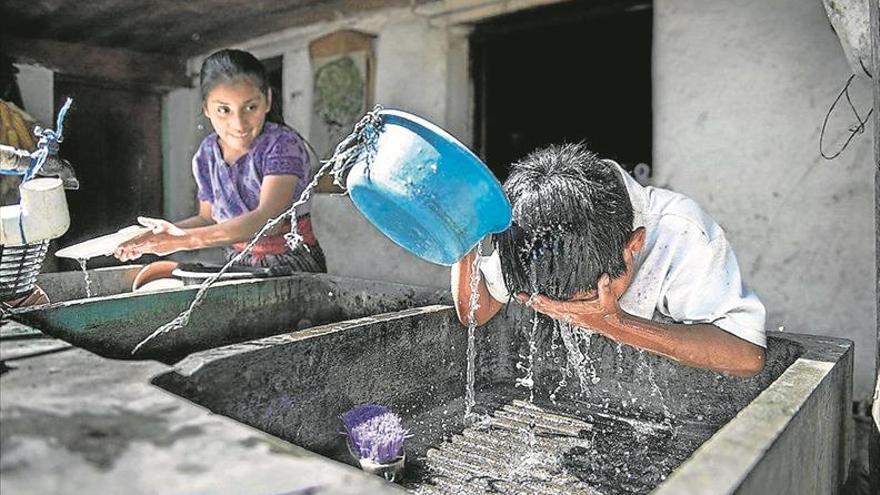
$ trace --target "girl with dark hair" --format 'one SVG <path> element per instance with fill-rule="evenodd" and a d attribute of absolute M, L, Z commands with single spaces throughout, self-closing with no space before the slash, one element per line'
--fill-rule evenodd
<path fill-rule="evenodd" d="M 242 251 L 249 240 L 271 219 L 286 211 L 302 194 L 310 179 L 310 147 L 297 132 L 284 124 L 279 111 L 272 111 L 272 95 L 264 66 L 253 55 L 245 51 L 226 49 L 212 54 L 203 62 L 200 73 L 200 84 L 204 114 L 210 121 L 214 131 L 203 140 L 192 161 L 192 167 L 198 188 L 199 211 L 197 215 L 173 224 L 163 220 L 139 218 L 140 222 L 153 230 L 118 247 L 114 256 L 123 261 L 135 259 L 146 253 L 165 255 L 179 251 L 223 246 L 229 258 Z M 291 230 L 289 222 L 263 238 L 238 263 L 249 266 L 288 268 L 292 271 L 327 272 L 324 255 L 313 233 L 310 218 L 310 201 L 296 209 L 297 230 L 304 241 L 291 251 L 282 235 Z"/>

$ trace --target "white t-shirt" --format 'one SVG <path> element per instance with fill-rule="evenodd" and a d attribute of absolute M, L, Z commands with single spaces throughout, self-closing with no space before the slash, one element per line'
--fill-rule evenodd
<path fill-rule="evenodd" d="M 766 348 L 765 321 L 765 308 L 753 291 L 744 285 L 736 258 L 722 228 L 692 200 L 684 195 L 660 188 L 642 186 L 615 163 L 626 186 L 634 211 L 634 229 L 641 226 L 646 228 L 645 246 L 634 257 L 634 275 L 630 285 L 618 302 L 622 310 L 632 315 L 652 320 L 682 323 L 710 323 L 738 337 Z M 480 260 L 480 268 L 489 291 L 496 300 L 506 303 L 510 297 L 504 283 L 498 251 Z"/>

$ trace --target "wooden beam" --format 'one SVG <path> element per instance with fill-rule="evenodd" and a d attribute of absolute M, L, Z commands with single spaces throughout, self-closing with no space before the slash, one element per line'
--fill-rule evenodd
<path fill-rule="evenodd" d="M 356 17 L 361 13 L 383 9 L 408 7 L 426 0 L 323 0 L 319 2 L 276 2 L 276 10 L 268 12 L 264 9 L 253 9 L 222 24 L 213 23 L 202 31 L 196 31 L 199 36 L 198 42 L 183 45 L 184 54 L 194 56 L 209 53 L 215 49 L 238 44 L 262 36 L 298 27 L 336 20 L 347 17 Z"/>
<path fill-rule="evenodd" d="M 187 76 L 185 59 L 166 55 L 133 51 L 129 50 L 47 40 L 6 37 L 0 37 L 0 51 L 12 57 L 19 62 L 41 65 L 63 75 L 124 85 L 143 85 L 160 90 L 192 86 L 191 78 Z"/>

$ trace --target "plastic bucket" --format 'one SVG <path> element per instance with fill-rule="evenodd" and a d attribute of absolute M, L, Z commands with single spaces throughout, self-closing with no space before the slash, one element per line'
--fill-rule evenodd
<path fill-rule="evenodd" d="M 443 265 L 452 265 L 474 247 L 485 235 L 505 230 L 511 223 L 511 206 L 496 178 L 479 158 L 447 132 L 420 117 L 397 110 L 384 110 L 378 113 L 382 123 L 368 143 L 369 150 L 363 153 L 347 175 L 347 188 L 354 204 L 374 226 L 393 241 L 411 253 L 427 261 Z"/>

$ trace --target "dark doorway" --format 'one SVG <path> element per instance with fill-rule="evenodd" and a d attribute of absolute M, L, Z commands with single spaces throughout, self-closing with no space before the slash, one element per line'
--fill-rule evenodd
<path fill-rule="evenodd" d="M 539 8 L 493 19 L 477 26 L 472 34 L 471 47 L 476 98 L 475 125 L 475 144 L 482 157 L 500 180 L 506 179 L 509 164 L 537 148 L 550 144 L 583 141 L 603 157 L 615 159 L 629 169 L 639 162 L 650 164 L 652 148 L 651 76 L 652 10 L 650 1 L 568 2 L 560 5 Z"/>
<path fill-rule="evenodd" d="M 69 231 L 56 242 L 60 246 L 67 246 L 135 224 L 137 216 L 161 217 L 163 198 L 162 169 L 162 129 L 161 94 L 149 90 L 102 86 L 86 81 L 56 76 L 54 88 L 57 109 L 68 95 L 75 100 L 64 127 L 64 140 L 60 149 L 60 155 L 70 161 L 76 171 L 80 184 L 80 190 L 68 192 L 67 197 L 71 220 Z M 120 263 L 113 257 L 101 257 L 89 261 L 89 268 L 116 265 Z M 78 265 L 70 259 L 59 262 L 60 270 L 79 269 Z M 151 261 L 145 258 L 138 262 Z"/>

